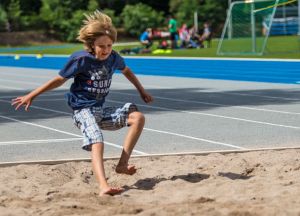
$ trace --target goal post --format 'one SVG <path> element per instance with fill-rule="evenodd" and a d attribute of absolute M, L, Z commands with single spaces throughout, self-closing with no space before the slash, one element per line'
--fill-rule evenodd
<path fill-rule="evenodd" d="M 287 51 L 300 51 L 300 42 L 298 34 L 299 30 L 299 15 L 297 1 L 299 0 L 247 0 L 243 1 L 238 1 L 231 3 L 228 11 L 226 20 L 218 46 L 217 51 L 217 55 L 262 55 L 267 52 L 278 51 L 282 50 L 281 48 L 285 49 Z M 290 42 L 292 41 L 291 45 L 287 47 L 284 45 L 280 47 L 280 42 L 287 43 L 286 40 Z M 272 37 L 270 42 L 271 46 L 268 46 L 268 40 Z M 281 38 L 288 35 L 289 37 Z"/>

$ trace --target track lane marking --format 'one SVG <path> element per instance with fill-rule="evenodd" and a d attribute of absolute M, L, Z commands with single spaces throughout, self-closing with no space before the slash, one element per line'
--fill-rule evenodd
<path fill-rule="evenodd" d="M 266 122 L 252 120 L 239 118 L 221 115 L 212 114 L 200 112 L 194 112 L 182 110 L 175 109 L 162 107 L 158 106 L 154 106 L 141 104 L 135 103 L 137 105 L 141 107 L 151 108 L 155 109 L 162 110 L 172 111 L 185 113 L 190 114 L 200 115 L 227 119 L 246 122 L 257 124 L 261 124 L 264 125 L 280 127 L 299 130 L 300 128 L 300 127 L 287 125 L 278 124 Z M 113 100 L 105 100 L 108 101 L 116 103 L 121 103 L 123 104 L 124 102 L 117 101 Z"/>
<path fill-rule="evenodd" d="M 208 102 L 194 101 L 182 99 L 177 99 L 152 95 L 155 98 L 157 98 L 165 100 L 180 102 L 189 103 L 201 104 L 214 106 L 225 107 L 229 107 L 230 105 L 230 108 L 245 109 L 254 110 L 270 112 L 286 114 L 296 115 L 300 115 L 300 113 L 291 112 L 275 110 L 258 108 L 243 106 L 238 106 L 227 104 L 214 103 Z M 126 95 L 137 96 L 136 94 L 126 93 L 115 91 L 110 92 L 113 93 Z M 300 99 L 299 100 L 300 102 Z"/>
<path fill-rule="evenodd" d="M 38 127 L 49 130 L 65 134 L 81 138 L 84 138 L 80 135 L 64 131 L 49 127 L 33 123 L 29 122 L 23 121 L 16 119 L 8 117 L 7 117 L 0 115 L 0 118 L 3 118 L 8 120 L 13 121 L 20 123 L 26 124 L 32 126 Z M 115 148 L 123 149 L 123 146 L 118 145 L 113 143 L 107 142 L 105 141 L 104 143 L 110 146 L 117 147 Z M 136 150 L 132 150 L 135 152 L 141 154 L 147 154 L 147 153 L 140 151 Z"/>
<path fill-rule="evenodd" d="M 67 138 L 63 139 L 54 139 L 38 140 L 25 140 L 19 141 L 21 140 L 15 141 L 4 141 L 0 142 L 0 146 L 7 145 L 12 145 L 25 144 L 29 143 L 30 144 L 36 144 L 45 143 L 62 142 L 70 142 L 78 140 L 82 140 L 84 138 Z"/>
<path fill-rule="evenodd" d="M 152 129 L 150 128 L 144 128 L 145 130 L 162 133 L 171 135 L 176 136 L 183 137 L 189 139 L 197 140 L 214 144 L 227 146 L 240 149 L 245 149 L 242 147 L 226 143 L 224 143 L 216 141 L 200 138 L 190 136 L 182 134 L 165 131 Z M 33 108 L 48 111 L 62 114 L 71 115 L 71 114 L 66 112 L 54 110 L 52 109 L 44 108 L 37 106 L 30 106 Z M 0 99 L 0 101 L 8 102 L 9 101 L 5 101 Z M 119 102 L 117 103 L 121 103 L 123 102 Z M 81 135 L 80 137 L 82 137 Z"/>

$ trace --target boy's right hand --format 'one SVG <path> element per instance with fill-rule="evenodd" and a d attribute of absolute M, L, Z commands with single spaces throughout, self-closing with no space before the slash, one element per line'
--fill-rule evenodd
<path fill-rule="evenodd" d="M 28 111 L 29 108 L 32 103 L 32 98 L 30 96 L 26 95 L 25 96 L 21 96 L 14 99 L 12 99 L 12 101 L 11 105 L 14 106 L 15 106 L 15 110 L 18 110 L 21 106 L 25 106 L 25 110 Z"/>

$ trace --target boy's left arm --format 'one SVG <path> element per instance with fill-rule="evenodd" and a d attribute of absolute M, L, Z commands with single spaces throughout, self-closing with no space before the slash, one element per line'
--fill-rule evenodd
<path fill-rule="evenodd" d="M 123 75 L 135 86 L 138 91 L 139 91 L 140 95 L 144 101 L 144 102 L 149 103 L 153 101 L 153 99 L 151 95 L 145 91 L 145 90 L 142 85 L 132 71 L 129 67 L 125 67 L 125 68 L 126 69 L 122 70 Z"/>

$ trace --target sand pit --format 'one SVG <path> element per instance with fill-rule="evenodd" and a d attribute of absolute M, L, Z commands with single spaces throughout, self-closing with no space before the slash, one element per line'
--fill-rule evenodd
<path fill-rule="evenodd" d="M 243 215 L 300 215 L 300 149 L 285 150 L 222 154 L 218 153 L 213 153 L 206 155 L 161 156 L 138 158 L 132 158 L 131 162 L 139 168 L 137 173 L 133 176 L 118 175 L 113 171 L 117 160 L 107 160 L 105 164 L 108 181 L 112 186 L 124 186 L 125 190 L 122 194 L 112 197 L 108 196 L 99 198 L 97 185 L 89 162 L 71 162 L 54 165 L 19 165 L 0 168 L 0 215 L 56 215 L 135 215 Z"/>

